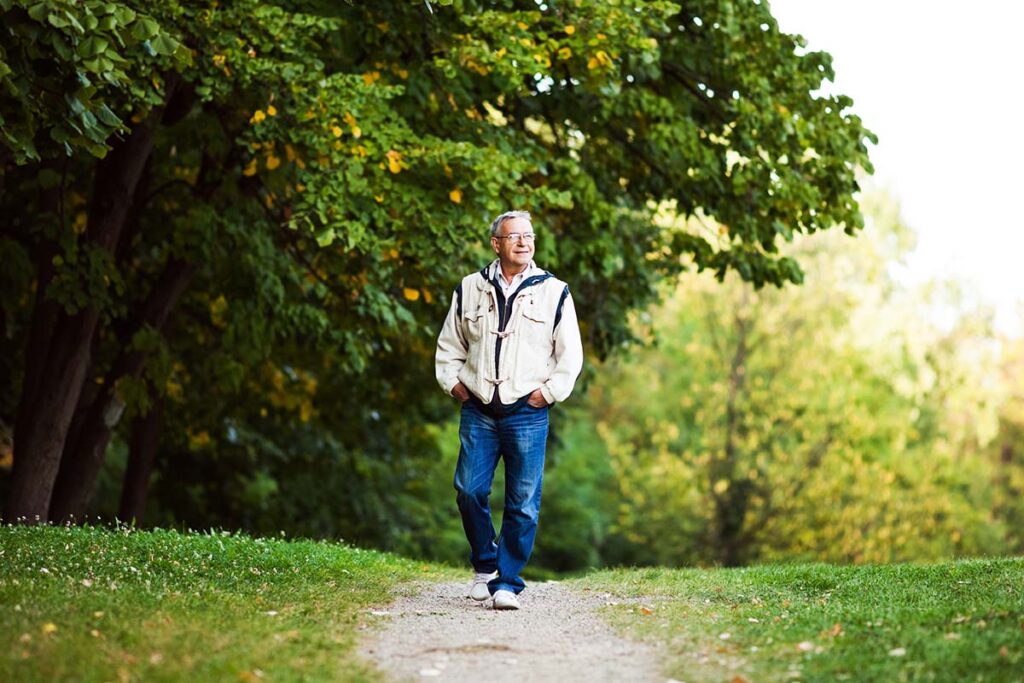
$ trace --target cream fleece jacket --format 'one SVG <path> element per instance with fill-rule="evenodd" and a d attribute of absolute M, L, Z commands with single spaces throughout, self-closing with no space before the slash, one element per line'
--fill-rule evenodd
<path fill-rule="evenodd" d="M 526 279 L 506 301 L 499 288 L 485 277 L 489 267 L 465 277 L 455 291 L 450 308 L 438 338 L 435 356 L 435 374 L 440 387 L 448 394 L 460 380 L 469 391 L 484 403 L 490 403 L 496 386 L 501 403 L 511 404 L 539 388 L 549 404 L 565 400 L 569 396 L 582 369 L 583 351 L 575 308 L 566 283 L 543 271 Z"/>

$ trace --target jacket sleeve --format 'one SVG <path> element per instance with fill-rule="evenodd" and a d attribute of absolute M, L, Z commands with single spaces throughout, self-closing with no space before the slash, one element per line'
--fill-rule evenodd
<path fill-rule="evenodd" d="M 435 373 L 437 381 L 443 390 L 450 395 L 454 387 L 459 381 L 458 376 L 467 359 L 468 344 L 463 334 L 459 304 L 461 300 L 460 291 L 456 290 L 453 294 L 450 308 L 438 337 L 435 355 Z"/>
<path fill-rule="evenodd" d="M 582 369 L 583 353 L 580 331 L 572 297 L 568 295 L 565 299 L 561 313 L 554 332 L 554 354 L 556 365 L 551 377 L 540 387 L 541 393 L 549 404 L 564 400 L 569 396 Z"/>

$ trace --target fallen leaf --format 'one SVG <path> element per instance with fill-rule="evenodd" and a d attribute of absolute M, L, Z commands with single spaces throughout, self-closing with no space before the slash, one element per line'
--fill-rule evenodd
<path fill-rule="evenodd" d="M 649 608 L 645 607 L 641 607 L 640 610 L 642 614 L 647 615 L 651 615 L 653 614 L 653 610 Z"/>
<path fill-rule="evenodd" d="M 832 627 L 828 632 L 831 637 L 837 637 L 843 634 L 843 630 L 841 624 L 837 622 Z"/>
<path fill-rule="evenodd" d="M 1004 658 L 1009 656 L 1009 651 L 1007 647 L 1006 646 L 1002 646 L 999 651 L 999 655 Z"/>
<path fill-rule="evenodd" d="M 41 632 L 45 635 L 50 635 L 56 632 L 58 628 L 53 622 L 48 622 L 41 627 Z"/>
<path fill-rule="evenodd" d="M 944 637 L 947 640 L 959 640 L 962 636 L 958 633 L 954 632 L 947 632 Z"/>

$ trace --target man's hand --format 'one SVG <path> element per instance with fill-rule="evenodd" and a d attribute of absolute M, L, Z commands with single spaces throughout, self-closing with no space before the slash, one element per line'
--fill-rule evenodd
<path fill-rule="evenodd" d="M 467 389 L 462 382 L 458 382 L 452 389 L 452 395 L 456 397 L 461 402 L 466 402 L 469 398 L 469 393 Z"/>
<path fill-rule="evenodd" d="M 547 406 L 548 404 L 540 389 L 538 388 L 531 393 L 527 401 L 528 405 L 537 408 L 542 408 Z"/>

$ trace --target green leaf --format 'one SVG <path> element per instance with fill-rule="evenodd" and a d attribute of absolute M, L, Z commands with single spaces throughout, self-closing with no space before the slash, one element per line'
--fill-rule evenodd
<path fill-rule="evenodd" d="M 160 33 L 160 27 L 158 23 L 152 19 L 147 17 L 141 17 L 135 23 L 132 34 L 137 40 L 145 40 L 150 39 Z"/>
<path fill-rule="evenodd" d="M 176 51 L 180 43 L 172 38 L 163 34 L 161 34 L 151 41 L 151 46 L 155 52 L 162 55 L 171 55 Z"/>
<path fill-rule="evenodd" d="M 70 22 L 66 18 L 62 17 L 60 13 L 52 13 L 47 16 L 47 21 L 53 26 L 57 28 L 65 28 L 69 26 Z"/>
<path fill-rule="evenodd" d="M 119 127 L 123 125 L 122 120 L 114 114 L 114 113 L 106 104 L 102 104 L 96 112 L 100 121 L 101 121 L 106 125 L 112 127 Z"/>
<path fill-rule="evenodd" d="M 42 22 L 48 17 L 48 7 L 46 3 L 38 3 L 28 8 L 28 13 L 29 17 L 38 22 Z"/>

